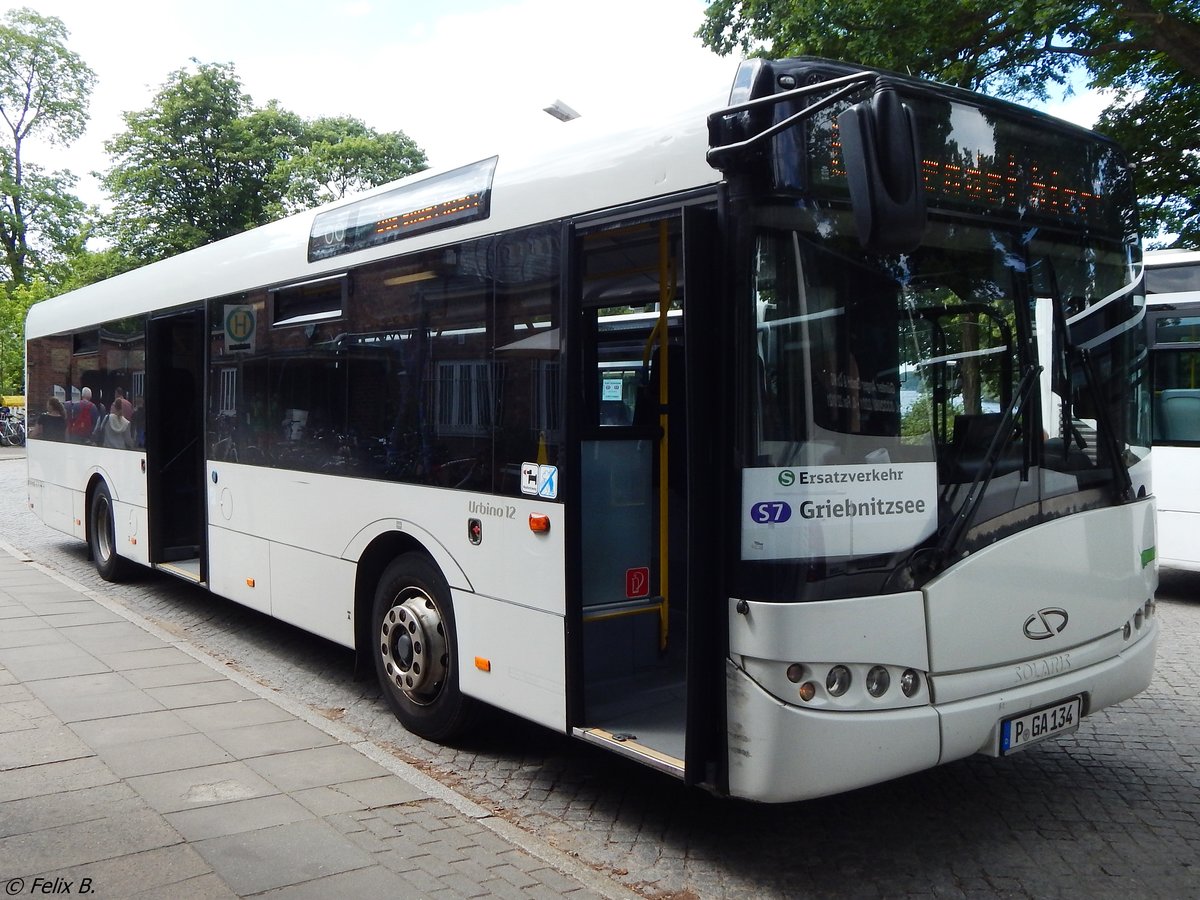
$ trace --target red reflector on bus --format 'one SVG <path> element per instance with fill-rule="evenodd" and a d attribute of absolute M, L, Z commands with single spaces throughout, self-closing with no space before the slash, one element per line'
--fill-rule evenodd
<path fill-rule="evenodd" d="M 529 526 L 531 530 L 536 533 L 549 533 L 551 525 L 549 515 L 532 513 L 529 516 Z"/>

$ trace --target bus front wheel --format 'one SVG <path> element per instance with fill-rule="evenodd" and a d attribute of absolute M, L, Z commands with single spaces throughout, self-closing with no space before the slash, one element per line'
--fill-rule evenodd
<path fill-rule="evenodd" d="M 376 671 L 387 703 L 407 730 L 432 741 L 445 741 L 463 733 L 470 724 L 474 703 L 459 690 L 456 632 L 449 588 L 442 573 L 427 557 L 412 552 L 393 561 L 383 573 L 375 593 L 372 623 Z"/>
<path fill-rule="evenodd" d="M 107 486 L 101 482 L 96 489 L 91 500 L 87 535 L 90 554 L 96 569 L 102 578 L 111 582 L 121 581 L 128 577 L 131 565 L 116 552 L 115 525 L 112 499 Z"/>

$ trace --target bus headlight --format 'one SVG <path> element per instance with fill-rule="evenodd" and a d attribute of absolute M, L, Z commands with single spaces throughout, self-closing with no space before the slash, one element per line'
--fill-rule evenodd
<path fill-rule="evenodd" d="M 829 670 L 826 680 L 826 687 L 830 695 L 834 697 L 839 697 L 846 693 L 850 686 L 851 682 L 851 673 L 848 667 L 841 665 L 837 665 Z"/>
<path fill-rule="evenodd" d="M 926 683 L 929 673 L 915 667 L 877 662 L 779 661 L 742 657 L 736 662 L 757 685 L 786 703 L 802 705 L 808 709 L 875 712 L 888 708 L 911 708 L 932 702 Z"/>
<path fill-rule="evenodd" d="M 882 666 L 876 665 L 869 670 L 866 677 L 866 688 L 869 695 L 875 698 L 881 697 L 886 693 L 890 686 L 891 677 L 886 668 Z"/>

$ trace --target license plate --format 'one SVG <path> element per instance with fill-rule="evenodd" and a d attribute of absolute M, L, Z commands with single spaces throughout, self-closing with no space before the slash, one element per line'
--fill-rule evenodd
<path fill-rule="evenodd" d="M 1080 726 L 1081 698 L 1077 697 L 1016 717 L 1002 721 L 1000 749 L 1001 755 L 1017 751 L 1048 738 L 1072 732 Z"/>

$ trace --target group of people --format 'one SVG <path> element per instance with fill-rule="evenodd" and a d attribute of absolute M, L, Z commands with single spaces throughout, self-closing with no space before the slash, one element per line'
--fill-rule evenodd
<path fill-rule="evenodd" d="M 118 449 L 136 449 L 133 421 L 133 407 L 119 387 L 108 410 L 93 402 L 91 389 L 85 386 L 80 393 L 80 399 L 67 404 L 53 395 L 48 399 L 45 412 L 41 413 L 29 433 L 30 437 L 48 440 L 87 443 Z"/>

